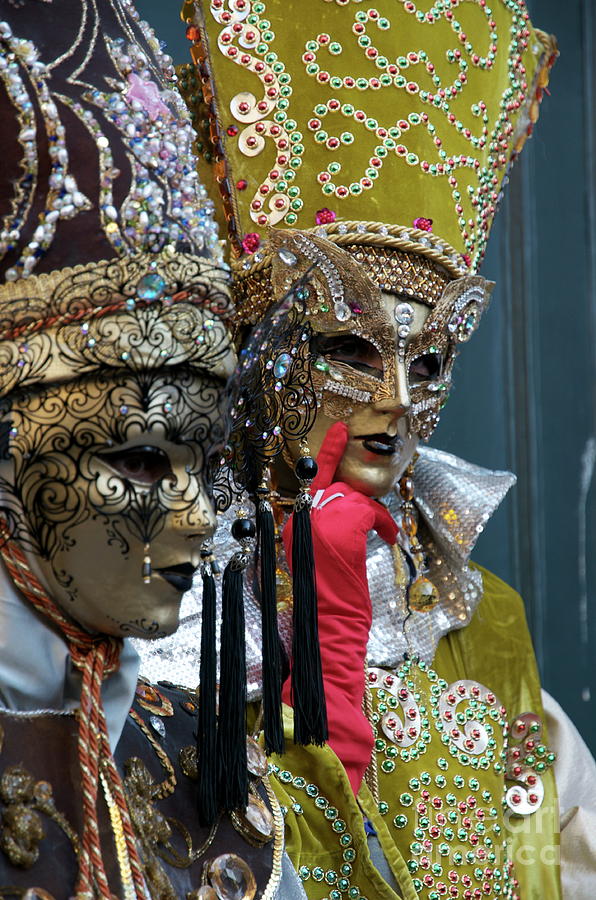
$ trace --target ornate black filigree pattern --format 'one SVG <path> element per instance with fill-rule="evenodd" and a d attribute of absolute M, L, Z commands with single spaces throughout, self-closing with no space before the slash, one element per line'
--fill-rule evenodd
<path fill-rule="evenodd" d="M 73 547 L 73 529 L 92 518 L 102 521 L 108 543 L 118 542 L 126 554 L 131 537 L 148 544 L 160 533 L 169 514 L 191 529 L 197 497 L 203 490 L 202 476 L 206 456 L 224 438 L 219 410 L 223 382 L 185 366 L 150 372 L 117 372 L 109 370 L 95 376 L 33 392 L 18 392 L 3 401 L 2 413 L 12 422 L 9 437 L 10 462 L 5 463 L 0 482 L 3 510 L 17 539 L 49 561 L 59 551 Z M 144 487 L 114 472 L 100 455 L 117 447 L 145 444 L 152 438 L 169 444 L 180 456 L 177 476 L 167 475 Z"/>

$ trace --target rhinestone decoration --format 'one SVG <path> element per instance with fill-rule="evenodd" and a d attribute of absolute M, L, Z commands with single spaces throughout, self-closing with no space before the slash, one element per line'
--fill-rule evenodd
<path fill-rule="evenodd" d="M 234 218 L 263 230 L 269 225 L 324 226 L 342 218 L 394 222 L 397 209 L 413 226 L 417 240 L 422 233 L 439 249 L 429 225 L 453 246 L 457 265 L 479 267 L 508 171 L 537 119 L 540 99 L 557 52 L 555 42 L 532 28 L 523 0 L 498 0 L 467 5 L 440 0 L 431 5 L 406 0 L 396 4 L 382 0 L 366 9 L 344 2 L 329 5 L 321 32 L 315 4 L 289 2 L 281 5 L 261 0 L 243 0 L 241 4 L 212 0 L 205 4 L 205 41 L 197 56 L 207 56 L 213 82 L 208 88 L 227 118 L 216 125 L 227 177 L 224 192 L 234 183 L 234 169 L 245 176 L 247 162 L 256 187 L 235 207 L 227 193 L 234 242 Z M 396 200 L 391 185 L 405 182 L 418 186 L 412 197 Z M 224 135 L 230 110 L 240 130 L 232 145 Z M 288 23 L 301 21 L 299 47 Z"/>

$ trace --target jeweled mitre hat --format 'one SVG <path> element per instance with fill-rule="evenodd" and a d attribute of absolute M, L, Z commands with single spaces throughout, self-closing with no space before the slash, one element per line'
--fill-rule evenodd
<path fill-rule="evenodd" d="M 478 272 L 505 178 L 537 119 L 539 102 L 557 51 L 554 39 L 532 27 L 524 0 L 495 0 L 491 3 L 438 0 L 432 5 L 402 0 L 379 0 L 373 6 L 341 0 L 288 0 L 282 3 L 263 0 L 208 0 L 186 3 L 183 14 L 209 112 L 215 171 L 223 196 L 233 254 L 239 321 L 258 321 L 272 298 L 267 228 L 314 230 L 355 256 L 379 286 L 434 306 L 448 280 Z"/>
<path fill-rule="evenodd" d="M 61 0 L 61 4 L 12 4 L 2 0 L 0 16 L 0 97 L 2 176 L 0 183 L 0 274 L 4 283 L 0 288 L 0 396 L 18 387 L 68 380 L 106 366 L 139 369 L 186 363 L 225 377 L 234 360 L 222 320 L 230 313 L 227 267 L 222 262 L 212 204 L 197 177 L 191 146 L 194 137 L 188 115 L 177 91 L 175 70 L 150 29 L 127 0 Z"/>

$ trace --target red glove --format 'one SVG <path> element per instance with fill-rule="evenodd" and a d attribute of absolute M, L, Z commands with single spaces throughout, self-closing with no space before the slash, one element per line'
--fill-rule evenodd
<path fill-rule="evenodd" d="M 356 491 L 345 483 L 333 480 L 348 440 L 348 431 L 344 422 L 337 422 L 329 429 L 317 457 L 318 473 L 312 485 L 313 506 L 311 518 L 317 584 L 319 637 L 329 730 L 329 743 L 344 765 L 354 792 L 358 791 L 372 753 L 373 739 L 371 727 L 362 710 L 365 682 L 364 666 L 372 616 L 366 569 L 366 545 L 368 532 L 373 529 L 389 544 L 395 544 L 398 528 L 389 511 L 377 501 Z M 292 521 L 291 516 L 282 534 L 287 557 L 291 565 Z M 290 682 L 289 678 L 283 688 L 283 701 L 291 704 Z"/>

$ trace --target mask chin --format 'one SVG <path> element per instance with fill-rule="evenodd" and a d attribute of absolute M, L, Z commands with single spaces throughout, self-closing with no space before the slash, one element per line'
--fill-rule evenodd
<path fill-rule="evenodd" d="M 394 486 L 404 473 L 415 453 L 418 445 L 418 437 L 414 436 L 404 438 L 393 455 L 377 454 L 366 448 L 362 441 L 350 441 L 338 470 L 338 479 L 344 482 L 354 489 L 366 495 L 379 498 L 384 496 L 392 490 Z"/>

